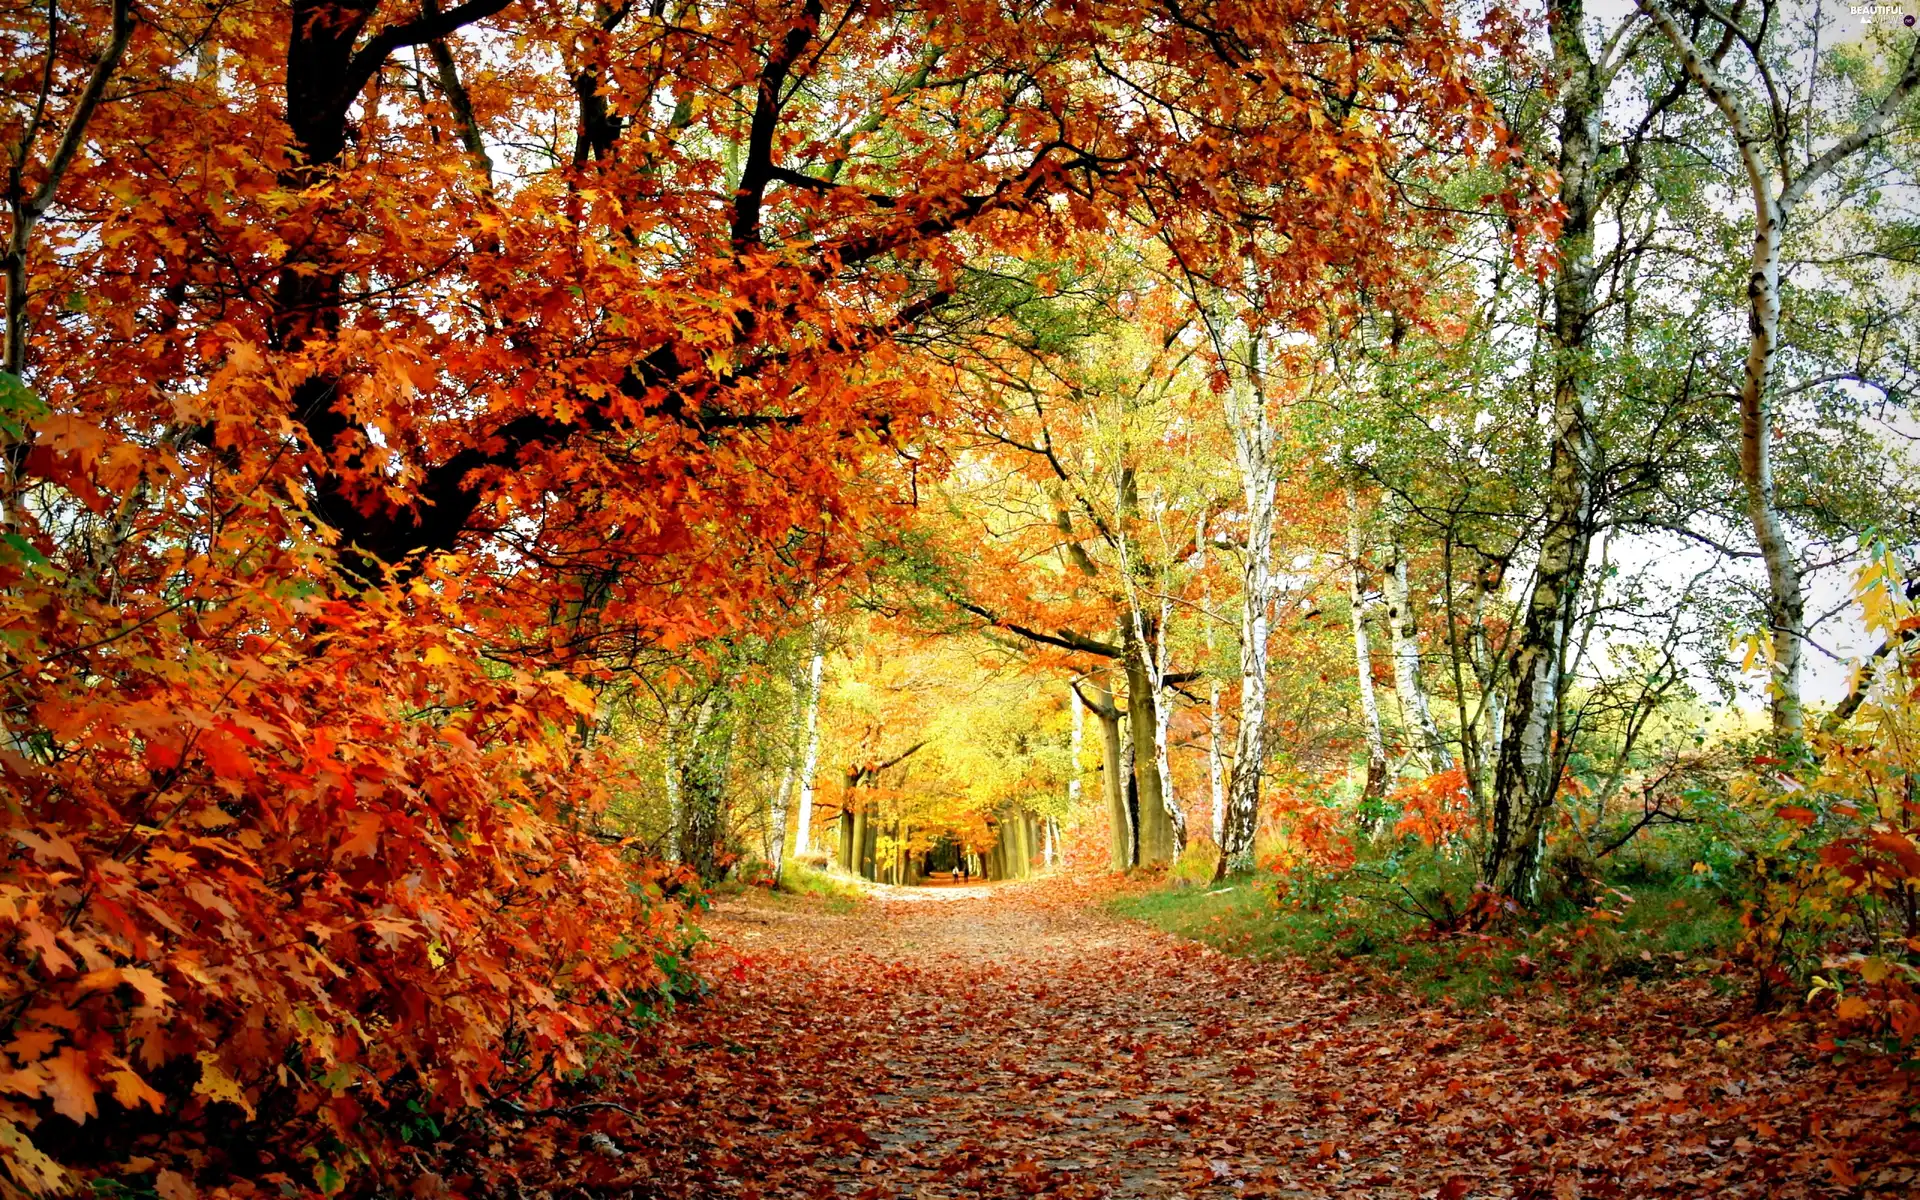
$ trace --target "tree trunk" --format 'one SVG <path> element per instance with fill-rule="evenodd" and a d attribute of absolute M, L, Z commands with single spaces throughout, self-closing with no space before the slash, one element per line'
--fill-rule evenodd
<path fill-rule="evenodd" d="M 1271 565 L 1278 473 L 1273 454 L 1258 356 L 1258 340 L 1248 342 L 1247 380 L 1228 391 L 1227 414 L 1243 489 L 1247 526 L 1244 558 L 1240 657 L 1241 713 L 1226 801 L 1226 817 L 1216 878 L 1252 867 L 1263 770 L 1271 591 Z"/>
<path fill-rule="evenodd" d="M 1589 421 L 1590 364 L 1587 355 L 1595 285 L 1593 251 L 1597 181 L 1593 170 L 1599 140 L 1602 90 L 1587 49 L 1582 0 L 1553 0 L 1551 37 L 1556 70 L 1562 80 L 1559 165 L 1565 214 L 1557 244 L 1559 255 L 1553 286 L 1553 442 L 1546 498 L 1545 527 L 1533 584 L 1508 661 L 1505 724 L 1492 792 L 1491 819 L 1481 878 L 1496 892 L 1524 905 L 1533 900 L 1548 817 L 1552 812 L 1564 759 L 1558 742 L 1565 654 L 1574 625 L 1593 524 L 1593 475 L 1597 450 Z"/>
<path fill-rule="evenodd" d="M 1133 773 L 1139 796 L 1139 859 L 1142 866 L 1170 861 L 1174 853 L 1174 834 L 1157 765 L 1158 723 L 1151 669 L 1142 640 L 1129 628 L 1125 634 L 1126 654 L 1125 665 L 1128 684 L 1128 715 L 1134 753 Z"/>
<path fill-rule="evenodd" d="M 800 769 L 795 755 L 802 751 L 801 740 L 810 704 L 810 691 L 805 677 L 796 670 L 792 676 L 795 692 L 786 740 L 782 776 L 773 800 L 766 859 L 774 880 L 778 883 L 785 854 L 788 827 L 789 803 Z M 805 833 L 800 838 L 795 853 L 804 852 Z M 805 820 L 811 820 L 809 795 Z"/>
<path fill-rule="evenodd" d="M 726 828 L 725 797 L 734 731 L 731 688 L 719 683 L 710 690 L 695 719 L 682 768 L 680 859 L 706 880 L 718 878 L 718 861 Z"/>
<path fill-rule="evenodd" d="M 808 676 L 805 724 L 805 749 L 799 776 L 800 793 L 798 806 L 795 855 L 805 855 L 810 847 L 811 826 L 813 818 L 814 777 L 817 770 L 820 740 L 819 725 L 819 705 L 824 662 L 824 645 L 819 625 L 816 620 L 813 641 L 813 653 Z"/>
<path fill-rule="evenodd" d="M 784 858 L 789 822 L 789 803 L 795 781 L 796 767 L 789 761 L 771 799 L 764 859 L 772 879 L 777 883 Z"/>
<path fill-rule="evenodd" d="M 1187 838 L 1186 819 L 1175 790 L 1171 767 L 1169 742 L 1171 713 L 1173 709 L 1173 689 L 1165 683 L 1171 670 L 1167 647 L 1167 631 L 1171 618 L 1171 597 L 1163 596 L 1154 635 L 1153 666 L 1155 687 L 1155 764 L 1163 803 L 1170 828 L 1172 858 L 1184 852 Z"/>
<path fill-rule="evenodd" d="M 1110 869 L 1123 872 L 1133 865 L 1133 834 L 1127 798 L 1127 768 L 1123 758 L 1121 715 L 1109 690 L 1089 678 L 1084 686 L 1092 693 L 1088 705 L 1100 723 L 1103 783 L 1108 801 Z"/>
<path fill-rule="evenodd" d="M 1418 628 L 1410 591 L 1407 557 L 1404 546 L 1397 535 L 1391 549 L 1392 560 L 1383 577 L 1388 603 L 1388 620 L 1397 693 L 1409 732 L 1416 738 L 1429 775 L 1452 768 L 1453 757 L 1432 714 L 1422 675 Z"/>
<path fill-rule="evenodd" d="M 1206 571 L 1208 513 L 1204 507 L 1196 520 L 1195 543 L 1196 572 L 1200 575 L 1202 590 L 1202 614 L 1208 686 L 1208 764 L 1211 807 L 1210 835 L 1217 848 L 1223 840 L 1226 808 L 1225 793 L 1226 772 L 1222 745 L 1223 729 L 1219 682 L 1214 667 L 1216 640 L 1210 581 Z"/>
<path fill-rule="evenodd" d="M 668 863 L 680 862 L 679 841 L 681 821 L 680 764 L 678 741 L 680 736 L 679 722 L 669 707 L 663 742 L 662 759 L 662 779 L 667 810 L 665 831 L 662 838 L 662 855 Z"/>
<path fill-rule="evenodd" d="M 1144 576 L 1147 568 L 1131 550 L 1128 527 L 1139 513 L 1136 471 L 1129 465 L 1121 470 L 1117 502 L 1120 518 L 1121 579 L 1127 608 L 1121 623 L 1123 658 L 1127 681 L 1129 726 L 1134 750 L 1134 775 L 1139 798 L 1137 814 L 1139 836 L 1138 859 L 1143 866 L 1172 860 L 1178 848 L 1172 810 L 1172 798 L 1160 769 L 1162 717 L 1159 710 L 1163 665 L 1155 661 L 1153 636 L 1136 587 L 1136 576 Z"/>
<path fill-rule="evenodd" d="M 1361 711 L 1363 733 L 1368 753 L 1364 798 L 1377 799 L 1385 794 L 1388 768 L 1376 694 L 1373 682 L 1370 644 L 1366 623 L 1365 569 L 1358 499 L 1355 487 L 1350 483 L 1346 486 L 1348 572 L 1351 625 L 1356 667 L 1356 682 Z"/>
<path fill-rule="evenodd" d="M 41 218 L 53 207 L 65 175 L 88 141 L 87 130 L 121 62 L 135 30 L 136 12 L 131 0 L 112 0 L 109 41 L 102 48 L 46 163 L 37 165 L 28 162 L 34 139 L 29 135 L 8 148 L 13 151 L 9 235 L 4 251 L 0 251 L 0 286 L 4 291 L 4 316 L 0 318 L 0 370 L 23 382 L 29 371 L 29 260 L 33 252 L 33 235 Z M 18 509 L 21 472 L 27 460 L 32 434 L 23 430 L 20 442 L 0 441 L 5 474 L 0 483 L 0 525 L 12 527 L 21 524 Z M 22 113 L 31 102 L 43 106 L 54 98 L 47 90 L 53 85 L 53 46 L 49 46 L 47 68 L 33 102 L 15 92 Z M 50 24 L 56 22 L 56 10 L 50 3 L 47 18 Z M 38 174 L 38 181 L 29 191 L 25 182 Z"/>
<path fill-rule="evenodd" d="M 1067 810 L 1069 814 L 1077 812 L 1082 788 L 1082 757 L 1084 741 L 1085 707 L 1081 701 L 1077 690 L 1069 686 L 1069 697 L 1071 714 L 1070 754 L 1067 785 Z"/>
<path fill-rule="evenodd" d="M 1781 737 L 1799 736 L 1803 726 L 1802 686 L 1803 652 L 1806 633 L 1803 590 L 1798 563 L 1776 505 L 1771 453 L 1772 407 L 1767 382 L 1778 341 L 1781 312 L 1779 290 L 1780 236 L 1785 214 L 1760 179 L 1753 189 L 1756 227 L 1748 286 L 1750 336 L 1740 396 L 1740 465 L 1749 516 L 1767 572 L 1769 587 L 1768 619 L 1772 645 L 1771 717 L 1774 732 Z"/>
<path fill-rule="evenodd" d="M 1779 341 L 1781 244 L 1787 220 L 1812 187 L 1843 161 L 1878 139 L 1920 86 L 1920 37 L 1911 42 L 1905 62 L 1879 103 L 1852 132 L 1834 142 L 1782 183 L 1776 196 L 1766 148 L 1773 143 L 1764 129 L 1756 129 L 1720 76 L 1715 62 L 1703 57 L 1669 13 L 1654 0 L 1638 2 L 1681 57 L 1687 74 L 1724 116 L 1740 154 L 1756 225 L 1748 279 L 1749 341 L 1740 396 L 1740 466 L 1749 515 L 1769 577 L 1769 621 L 1773 641 L 1772 722 L 1776 735 L 1797 738 L 1803 729 L 1801 678 L 1806 633 L 1803 588 L 1797 560 L 1776 507 L 1771 458 L 1772 423 L 1768 379 Z"/>

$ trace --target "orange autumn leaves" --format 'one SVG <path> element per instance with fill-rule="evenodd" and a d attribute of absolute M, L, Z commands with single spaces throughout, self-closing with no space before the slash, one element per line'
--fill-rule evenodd
<path fill-rule="evenodd" d="M 142 6 L 128 51 L 24 257 L 22 376 L 4 392 L 6 544 L 0 550 L 0 783 L 10 800 L 0 879 L 1 985 L 0 1156 L 20 1189 L 152 1158 L 183 1177 L 331 1191 L 356 1173 L 398 1178 L 421 1120 L 472 1119 L 503 1102 L 534 1108 L 652 1012 L 682 941 L 672 886 L 600 824 L 601 802 L 627 765 L 591 735 L 620 690 L 667 677 L 708 638 L 781 632 L 799 600 L 863 572 L 936 462 L 952 377 L 918 334 L 965 342 L 985 326 L 967 303 L 972 262 L 1122 227 L 1158 226 L 1201 271 L 1241 262 L 1247 221 L 1281 235 L 1253 250 L 1273 315 L 1312 309 L 1332 269 L 1380 295 L 1418 288 L 1393 255 L 1391 166 L 1427 170 L 1404 125 L 1471 151 L 1497 136 L 1467 74 L 1473 48 L 1439 5 L 1347 14 L 1312 5 L 1059 4 L 1042 23 L 1004 5 L 763 3 L 592 13 L 546 4 L 161 3 Z M 76 5 L 49 40 L 40 9 L 0 15 L 7 88 L 64 122 L 102 36 L 104 8 Z M 58 157 L 9 107 L 0 140 L 32 142 L 30 184 Z M 209 1129 L 244 1127 L 246 1161 Z"/>
<path fill-rule="evenodd" d="M 585 1037 L 621 1024 L 620 998 L 664 981 L 651 954 L 613 955 L 614 946 L 675 945 L 679 910 L 587 830 L 554 823 L 557 811 L 593 808 L 595 777 L 612 766 L 565 743 L 552 730 L 582 711 L 577 684 L 523 673 L 497 681 L 445 654 L 446 635 L 432 626 L 392 627 L 379 606 L 326 605 L 307 619 L 281 614 L 307 645 L 298 653 L 246 642 L 172 650 L 179 614 L 158 617 L 116 645 L 116 656 L 41 656 L 42 717 L 58 748 L 36 762 L 11 753 L 0 771 L 35 823 L 16 825 L 0 921 L 31 966 L 10 976 L 6 1119 L 35 1125 L 50 1150 L 76 1135 L 36 1120 L 38 1103 L 74 1123 L 121 1109 L 92 1142 L 127 1157 L 144 1127 L 135 1110 L 186 1121 L 279 1115 L 328 1133 L 342 1148 L 378 1149 L 364 1118 L 400 1095 L 426 1094 L 457 1106 L 513 1089 L 519 1050 L 582 1066 Z M 434 705 L 458 710 L 437 724 L 416 711 Z M 111 693 L 86 685 L 110 669 Z"/>

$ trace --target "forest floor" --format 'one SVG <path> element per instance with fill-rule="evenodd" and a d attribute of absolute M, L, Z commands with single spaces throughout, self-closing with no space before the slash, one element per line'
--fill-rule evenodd
<path fill-rule="evenodd" d="M 1398 1001 L 1352 975 L 1315 973 L 1295 961 L 1238 959 L 1105 914 L 1086 885 L 1057 883 L 880 890 L 848 912 L 762 892 L 724 901 L 706 920 L 715 942 L 701 954 L 716 990 L 663 1027 L 658 1061 L 640 1067 L 632 1113 L 582 1112 L 579 1180 L 591 1195 L 932 1197 L 1049 1195 L 1065 1197 L 1362 1196 L 1904 1196 L 1920 1193 L 1920 1132 L 1895 1073 L 1870 1063 L 1836 1068 L 1803 1022 L 1748 1018 L 1739 1002 L 1688 983 L 1496 1002 L 1471 1014 Z"/>

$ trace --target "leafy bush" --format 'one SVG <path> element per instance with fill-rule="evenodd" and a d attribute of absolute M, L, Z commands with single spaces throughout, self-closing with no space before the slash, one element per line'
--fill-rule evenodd
<path fill-rule="evenodd" d="M 1839 1036 L 1898 1055 L 1911 1066 L 1920 1066 L 1920 777 L 1920 608 L 1903 595 L 1891 557 L 1882 553 L 1861 576 L 1856 591 L 1868 627 L 1882 636 L 1885 660 L 1854 713 L 1813 735 L 1805 753 L 1790 760 L 1760 757 L 1738 784 L 1738 794 L 1766 814 L 1757 825 L 1743 949 L 1759 976 L 1762 1001 L 1775 1001 L 1788 986 L 1811 982 L 1810 998 L 1829 1006 Z"/>
<path fill-rule="evenodd" d="M 789 859 L 783 864 L 779 888 L 783 892 L 827 900 L 833 907 L 848 906 L 861 900 L 865 892 L 849 877 L 815 865 L 805 859 Z"/>
<path fill-rule="evenodd" d="M 294 539 L 217 548 L 229 589 L 189 609 L 163 599 L 109 610 L 47 564 L 17 553 L 0 559 L 0 675 L 12 681 L 5 702 L 34 710 L 39 731 L 0 754 L 0 787 L 10 798 L 6 848 L 0 851 L 0 936 L 11 949 L 0 1010 L 14 1065 L 0 1107 L 0 1148 L 28 1189 L 59 1187 L 72 1167 L 128 1158 L 135 1139 L 162 1134 L 216 1168 L 226 1152 L 298 1169 L 329 1191 L 355 1171 L 380 1176 L 419 1133 L 515 1096 L 537 1105 L 566 1074 L 588 1066 L 600 1034 L 620 1038 L 670 982 L 663 964 L 679 962 L 687 881 L 671 869 L 632 863 L 593 831 L 606 779 L 621 768 L 558 734 L 593 710 L 587 689 L 561 676 L 497 667 L 455 626 L 409 615 L 455 602 L 429 578 L 404 599 L 373 590 L 351 602 L 321 599 L 317 568 Z"/>
<path fill-rule="evenodd" d="M 1169 882 L 1181 887 L 1206 886 L 1213 881 L 1219 861 L 1219 848 L 1209 837 L 1195 836 L 1189 839 L 1186 846 L 1170 868 L 1168 876 Z"/>

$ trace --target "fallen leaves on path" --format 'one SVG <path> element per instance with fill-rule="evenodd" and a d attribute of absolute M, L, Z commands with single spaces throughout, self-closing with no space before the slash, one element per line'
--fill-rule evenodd
<path fill-rule="evenodd" d="M 672 1197 L 1213 1196 L 1523 1197 L 1913 1195 L 1920 1186 L 1920 1128 L 1906 1115 L 1915 1098 L 1897 1079 L 1867 1066 L 1842 1070 L 1818 1058 L 1807 1028 L 1734 1016 L 1734 1002 L 1687 983 L 1557 1001 L 1506 1002 L 1475 1016 L 1399 1005 L 1351 978 L 1229 956 L 1100 914 L 1067 884 L 869 902 L 837 916 L 778 897 L 731 902 L 713 915 L 715 995 L 669 1027 L 626 1115 L 607 1109 L 584 1111 L 553 1153 L 590 1192 Z"/>

